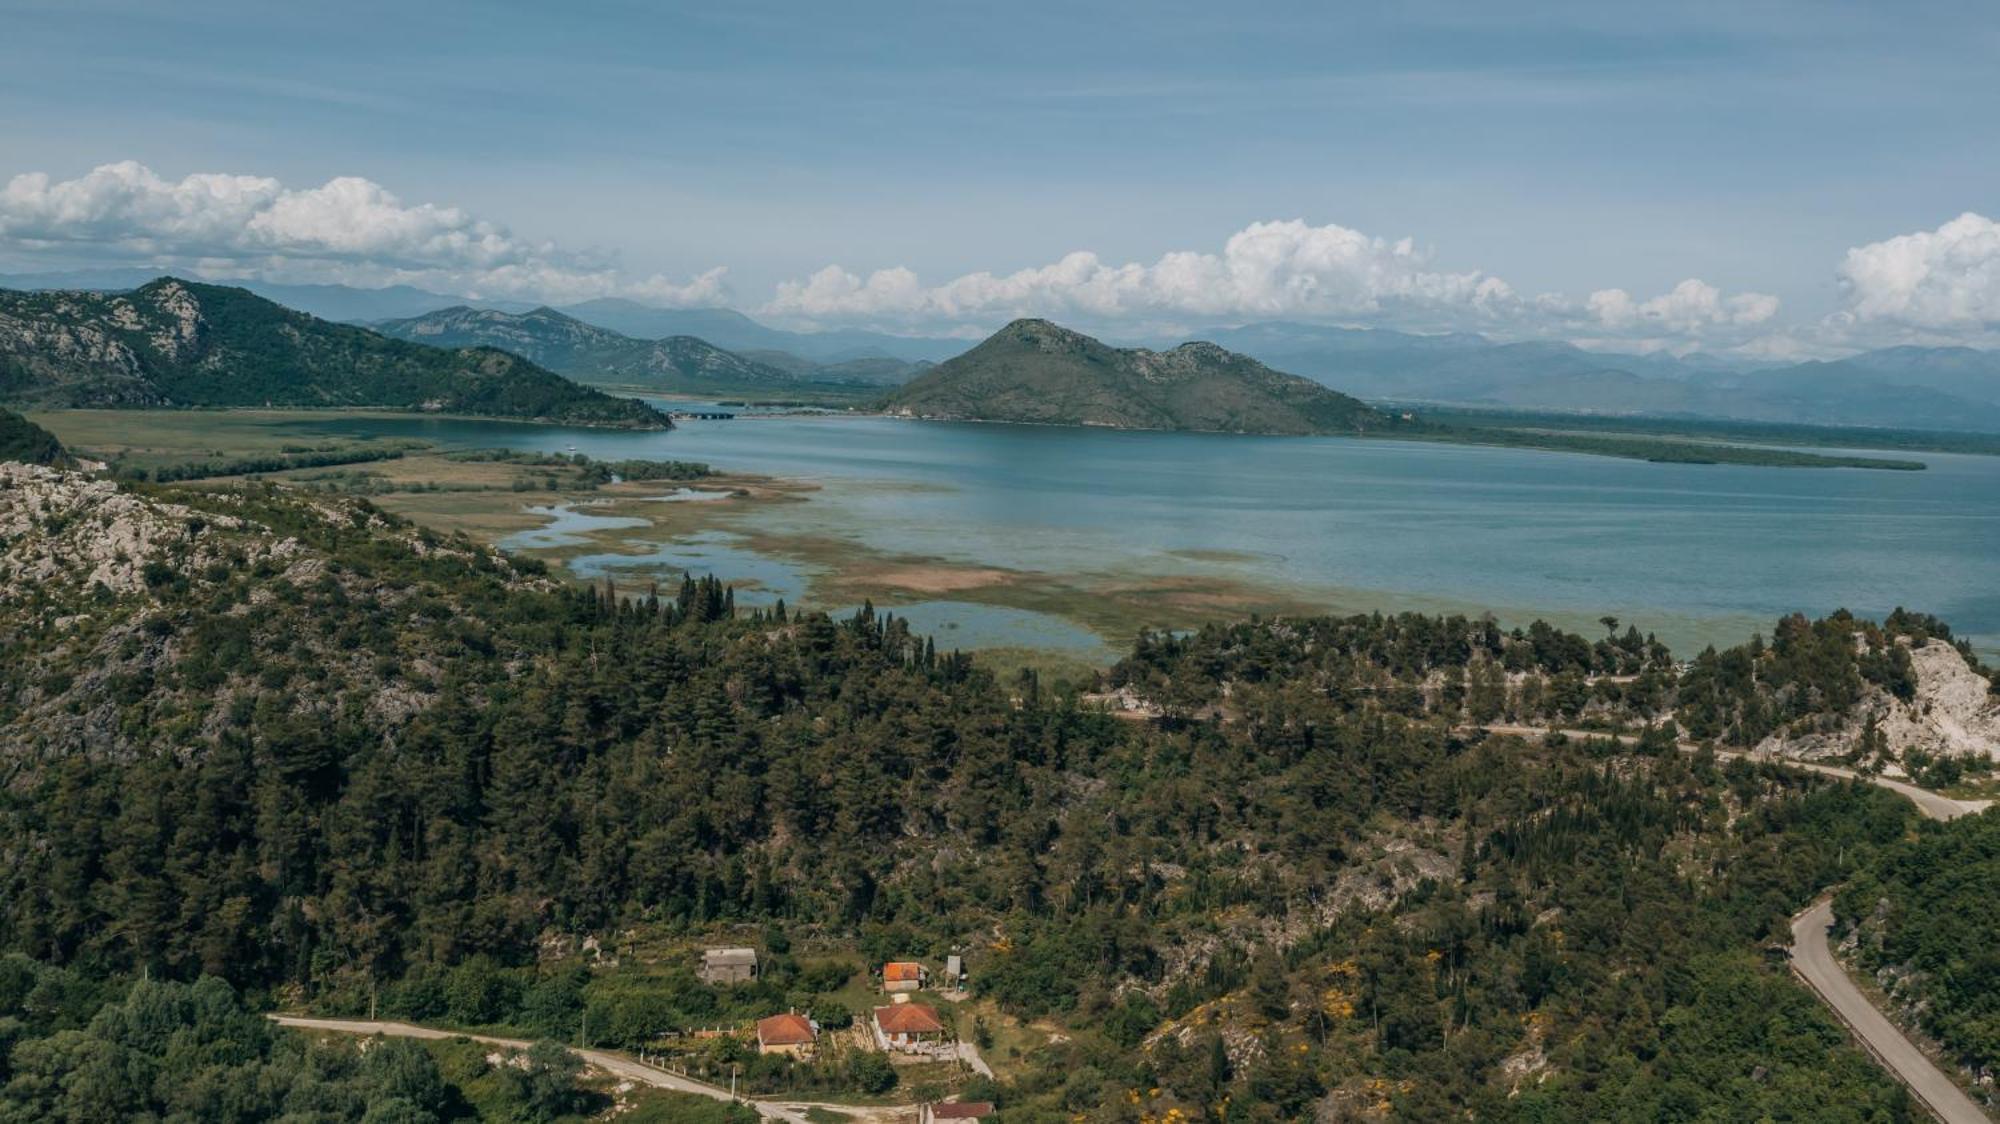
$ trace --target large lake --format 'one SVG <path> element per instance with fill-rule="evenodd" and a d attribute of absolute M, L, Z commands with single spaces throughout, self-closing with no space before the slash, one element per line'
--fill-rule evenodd
<path fill-rule="evenodd" d="M 905 421 L 872 417 L 779 417 L 686 423 L 673 432 L 642 434 L 444 419 L 377 418 L 341 427 L 429 437 L 447 444 L 707 461 L 721 469 L 807 479 L 823 486 L 809 502 L 772 509 L 773 530 L 842 537 L 882 550 L 1050 573 L 1217 574 L 1323 599 L 1331 607 L 1491 609 L 1512 622 L 1540 612 L 1575 622 L 1611 613 L 1675 645 L 1742 638 L 1788 611 L 1820 615 L 1843 606 L 1876 617 L 1899 605 L 1937 613 L 1986 651 L 2000 650 L 2000 458 L 1922 453 L 1927 472 L 1671 465 L 1548 452 L 1340 438 L 1270 438 Z"/>

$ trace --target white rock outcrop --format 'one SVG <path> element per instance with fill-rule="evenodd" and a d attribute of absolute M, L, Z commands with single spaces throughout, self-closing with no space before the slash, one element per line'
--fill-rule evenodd
<path fill-rule="evenodd" d="M 114 594 L 133 593 L 145 587 L 145 566 L 152 561 L 184 568 L 213 562 L 214 552 L 203 542 L 199 528 L 238 529 L 246 525 L 240 519 L 140 497 L 123 490 L 115 482 L 48 467 L 4 461 L 0 471 L 0 601 L 29 596 L 38 589 L 55 586 L 90 588 L 98 583 Z"/>
<path fill-rule="evenodd" d="M 1985 677 L 1973 669 L 1957 649 L 1945 641 L 1933 639 L 1909 651 L 1916 682 L 1914 697 L 1906 702 L 1872 686 L 1835 731 L 1806 735 L 1774 735 L 1758 745 L 1757 751 L 1807 759 L 1840 758 L 1852 753 L 1865 733 L 1870 716 L 1874 717 L 1891 759 L 1900 763 L 1913 749 L 1934 756 L 1978 756 L 2000 761 L 2000 700 Z"/>

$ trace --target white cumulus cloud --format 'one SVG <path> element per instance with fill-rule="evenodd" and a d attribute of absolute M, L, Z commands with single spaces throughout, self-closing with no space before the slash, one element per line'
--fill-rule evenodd
<path fill-rule="evenodd" d="M 1291 318 L 1386 324 L 1423 329 L 1495 330 L 1525 335 L 1578 334 L 1665 347 L 1740 340 L 1777 315 L 1778 298 L 1760 293 L 1726 294 L 1711 284 L 1690 278 L 1658 298 L 1639 299 L 1620 289 L 1601 290 L 1580 303 L 1555 294 L 1524 296 L 1505 280 L 1482 271 L 1441 269 L 1409 238 L 1389 240 L 1337 225 L 1315 226 L 1296 220 L 1253 223 L 1230 237 L 1219 252 L 1175 251 L 1151 263 L 1112 264 L 1085 250 L 1070 253 L 1050 264 L 1003 274 L 975 272 L 930 286 L 906 267 L 881 269 L 865 276 L 836 265 L 778 287 L 764 314 L 809 323 L 865 321 L 884 325 L 954 328 L 1028 315 L 1132 324 Z"/>
<path fill-rule="evenodd" d="M 1726 295 L 1714 285 L 1697 279 L 1686 279 L 1665 294 L 1646 300 L 1636 300 L 1626 290 L 1614 288 L 1596 291 L 1586 301 L 1587 309 L 1603 327 L 1613 330 L 1652 329 L 1678 335 L 1696 335 L 1715 327 L 1759 325 L 1771 320 L 1780 308 L 1776 296 L 1752 292 Z"/>
<path fill-rule="evenodd" d="M 1847 300 L 1846 314 L 1856 323 L 1882 322 L 1922 329 L 1988 329 L 2000 324 L 2000 223 L 1970 211 L 1932 230 L 1916 232 L 1849 249 L 1837 272 Z"/>
<path fill-rule="evenodd" d="M 610 264 L 513 235 L 503 227 L 453 206 L 405 203 L 381 185 L 360 177 L 336 177 L 317 187 L 291 188 L 269 177 L 200 173 L 171 182 L 136 161 L 102 165 L 75 179 L 56 180 L 44 173 L 17 174 L 0 191 L 0 245 L 89 255 L 140 257 L 150 264 L 184 266 L 205 276 L 255 277 L 276 281 L 323 281 L 365 285 L 414 284 L 485 297 L 506 296 L 563 301 L 610 295 L 629 295 L 657 304 L 697 305 L 722 303 L 729 294 L 719 268 L 682 283 L 657 275 L 638 282 L 625 279 Z"/>
<path fill-rule="evenodd" d="M 835 265 L 777 286 L 761 313 L 804 325 L 858 324 L 971 336 L 1023 314 L 1159 334 L 1224 322 L 1288 319 L 1571 339 L 1611 348 L 1738 347 L 1772 330 L 1778 298 L 1758 293 L 1729 293 L 1695 278 L 1651 298 L 1608 287 L 1577 300 L 1558 294 L 1525 294 L 1489 271 L 1444 267 L 1411 238 L 1384 238 L 1344 226 L 1289 220 L 1252 222 L 1211 250 L 1174 250 L 1148 262 L 1111 262 L 1083 249 L 1013 272 L 978 271 L 932 284 L 903 266 L 860 273 Z M 378 182 L 350 175 L 299 188 L 262 176 L 204 173 L 171 180 L 128 160 L 61 181 L 41 172 L 17 175 L 0 187 L 0 250 L 183 271 L 192 276 L 374 285 L 407 284 L 479 298 L 513 298 L 563 303 L 616 294 L 664 307 L 730 304 L 732 294 L 722 267 L 687 278 L 627 276 L 612 260 L 517 236 L 503 225 L 455 206 L 406 202 Z M 1923 323 L 1995 317 L 2000 301 L 2000 235 L 1990 221 L 1970 214 L 1940 229 L 1852 250 L 1843 271 L 1857 316 L 1894 316 Z"/>
<path fill-rule="evenodd" d="M 1478 271 L 1439 271 L 1409 239 L 1390 241 L 1337 225 L 1311 226 L 1301 221 L 1256 222 L 1229 237 L 1220 253 L 1181 251 L 1167 253 L 1152 263 L 1109 264 L 1088 251 L 1071 252 L 1055 262 L 1002 275 L 978 271 L 929 287 L 907 268 L 882 269 L 864 277 L 832 265 L 801 281 L 781 283 L 766 313 L 809 320 L 856 318 L 925 322 L 1035 315 L 1122 319 L 1165 316 L 1264 317 L 1289 316 L 1416 317 L 1447 312 L 1475 318 L 1495 313 L 1516 299 L 1507 283 Z"/>

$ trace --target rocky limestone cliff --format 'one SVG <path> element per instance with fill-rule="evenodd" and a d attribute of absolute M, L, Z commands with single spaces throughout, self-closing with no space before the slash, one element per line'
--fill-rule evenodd
<path fill-rule="evenodd" d="M 95 593 L 99 587 L 114 596 L 143 592 L 148 563 L 200 567 L 219 562 L 221 537 L 203 531 L 242 531 L 245 522 L 230 516 L 197 512 L 183 505 L 143 499 L 125 491 L 112 482 L 44 466 L 7 462 L 0 465 L 0 604 L 53 600 L 63 593 Z"/>
<path fill-rule="evenodd" d="M 1775 735 L 1758 744 L 1758 751 L 1811 760 L 1848 758 L 1861 749 L 1872 717 L 1886 753 L 1885 765 L 1892 774 L 1913 751 L 1935 757 L 1981 757 L 2000 762 L 2000 695 L 1994 695 L 1991 682 L 1968 664 L 1963 654 L 1949 642 L 1933 638 L 1909 649 L 1916 682 L 1914 696 L 1906 702 L 1873 685 L 1851 709 L 1845 722 L 1829 733 Z"/>

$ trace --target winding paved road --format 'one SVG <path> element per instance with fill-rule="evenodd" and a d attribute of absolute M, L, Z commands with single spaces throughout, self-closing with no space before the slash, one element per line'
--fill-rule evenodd
<path fill-rule="evenodd" d="M 1826 938 L 1833 921 L 1831 898 L 1823 898 L 1793 919 L 1790 960 L 1793 971 L 1836 1015 L 1870 1054 L 1909 1088 L 1918 1100 L 1945 1124 L 1993 1124 L 1992 1119 L 1945 1073 L 1865 997 L 1833 955 Z M 1986 810 L 1994 801 L 1961 801 L 1893 779 L 1861 774 L 1842 767 L 1717 750 L 1717 757 L 1768 761 L 1831 776 L 1863 780 L 1906 797 L 1928 818 L 1945 821 Z M 1533 736 L 1557 732 L 1576 738 L 1611 737 L 1630 745 L 1638 738 L 1583 730 L 1554 730 L 1538 727 L 1497 725 L 1484 727 L 1494 733 Z M 1702 747 L 1680 741 L 1682 751 L 1694 752 Z"/>
<path fill-rule="evenodd" d="M 1985 810 L 1995 803 L 1991 800 L 1958 800 L 1899 780 L 1861 773 L 1844 767 L 1738 751 L 1711 749 L 1717 758 L 1725 760 L 1739 759 L 1780 765 L 1844 779 L 1863 780 L 1908 798 L 1927 818 L 1948 820 Z M 1462 729 L 1482 729 L 1489 732 L 1527 737 L 1539 737 L 1554 733 L 1577 739 L 1611 739 L 1626 745 L 1636 745 L 1640 740 L 1637 735 L 1567 728 L 1560 729 L 1519 725 L 1493 724 Z M 1707 747 L 1689 741 L 1679 741 L 1675 744 L 1682 752 L 1695 753 Z"/>
<path fill-rule="evenodd" d="M 1907 1037 L 1876 1008 L 1855 985 L 1829 948 L 1827 936 L 1833 921 L 1831 899 L 1823 899 L 1793 919 L 1790 955 L 1793 970 L 1837 1016 L 1880 1064 L 1891 1070 L 1938 1119 L 1948 1124 L 1992 1124 L 1990 1118 Z"/>

